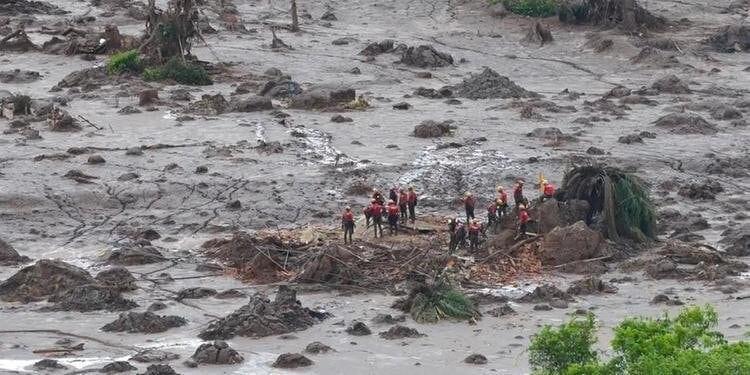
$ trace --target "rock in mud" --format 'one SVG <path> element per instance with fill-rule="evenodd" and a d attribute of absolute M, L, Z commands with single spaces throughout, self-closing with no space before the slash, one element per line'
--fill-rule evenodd
<path fill-rule="evenodd" d="M 629 144 L 639 143 L 643 143 L 643 140 L 641 136 L 637 134 L 630 134 L 628 135 L 619 137 L 618 139 L 618 143 Z"/>
<path fill-rule="evenodd" d="M 386 53 L 391 53 L 396 51 L 395 45 L 395 41 L 391 40 L 385 40 L 378 42 L 374 42 L 365 47 L 359 54 L 365 56 L 374 56 Z"/>
<path fill-rule="evenodd" d="M 678 267 L 677 263 L 668 259 L 662 259 L 648 264 L 645 270 L 646 274 L 654 279 L 679 279 L 687 277 L 687 271 L 679 268 Z"/>
<path fill-rule="evenodd" d="M 597 147 L 593 146 L 590 146 L 586 151 L 587 154 L 594 155 L 605 155 L 606 153 L 605 151 Z"/>
<path fill-rule="evenodd" d="M 47 371 L 51 370 L 66 369 L 67 367 L 61 364 L 57 361 L 53 359 L 43 359 L 33 364 L 33 368 L 37 370 L 43 370 L 41 371 L 47 370 Z"/>
<path fill-rule="evenodd" d="M 62 178 L 67 178 L 82 184 L 92 184 L 94 179 L 98 179 L 98 177 L 86 174 L 79 170 L 69 170 Z"/>
<path fill-rule="evenodd" d="M 231 110 L 233 112 L 254 112 L 268 110 L 272 110 L 273 106 L 270 98 L 262 96 L 250 96 L 245 98 L 234 98 L 230 104 Z"/>
<path fill-rule="evenodd" d="M 287 286 L 281 286 L 278 290 L 275 300 L 271 301 L 261 294 L 251 297 L 249 303 L 224 318 L 212 322 L 199 336 L 203 340 L 228 339 L 237 336 L 257 338 L 294 332 L 304 330 L 328 317 L 328 314 L 318 312 L 302 307 L 296 297 L 296 292 Z"/>
<path fill-rule="evenodd" d="M 516 312 L 508 303 L 504 303 L 499 306 L 495 308 L 489 310 L 484 314 L 494 317 L 500 317 L 508 315 L 515 314 Z"/>
<path fill-rule="evenodd" d="M 548 27 L 544 25 L 537 21 L 531 24 L 521 42 L 525 44 L 531 44 L 541 46 L 555 41 Z"/>
<path fill-rule="evenodd" d="M 422 337 L 426 335 L 419 332 L 415 329 L 401 325 L 397 325 L 392 327 L 387 331 L 379 333 L 380 337 L 388 340 L 392 340 L 408 338 L 417 338 Z"/>
<path fill-rule="evenodd" d="M 0 83 L 29 83 L 41 79 L 41 75 L 35 71 L 30 71 L 17 69 L 13 69 L 15 70 L 0 71 Z"/>
<path fill-rule="evenodd" d="M 690 94 L 691 92 L 687 84 L 680 79 L 674 75 L 668 75 L 657 80 L 653 83 L 651 87 L 661 93 L 680 94 Z"/>
<path fill-rule="evenodd" d="M 289 369 L 303 367 L 307 367 L 313 365 L 313 361 L 301 354 L 295 353 L 285 353 L 280 355 L 272 365 L 272 367 L 277 368 L 282 368 Z"/>
<path fill-rule="evenodd" d="M 184 318 L 176 316 L 165 316 L 157 315 L 151 312 L 129 312 L 121 314 L 115 321 L 109 323 L 102 327 L 102 330 L 106 332 L 150 333 L 157 333 L 164 332 L 171 328 L 181 327 L 188 323 Z"/>
<path fill-rule="evenodd" d="M 402 314 L 394 317 L 390 314 L 377 314 L 371 321 L 375 324 L 386 324 L 391 325 L 403 322 L 406 320 L 406 316 Z"/>
<path fill-rule="evenodd" d="M 329 352 L 334 351 L 331 347 L 320 342 L 316 341 L 311 343 L 307 345 L 305 349 L 305 353 L 312 354 L 324 354 Z"/>
<path fill-rule="evenodd" d="M 214 116 L 225 113 L 229 110 L 230 106 L 229 102 L 225 99 L 223 95 L 219 94 L 213 95 L 206 94 L 202 95 L 200 100 L 189 104 L 189 111 L 197 114 Z"/>
<path fill-rule="evenodd" d="M 470 355 L 465 358 L 463 362 L 468 364 L 481 365 L 487 364 L 488 360 L 485 356 L 481 354 L 476 353 Z"/>
<path fill-rule="evenodd" d="M 179 375 L 171 366 L 164 364 L 155 364 L 147 367 L 146 372 L 139 375 Z"/>
<path fill-rule="evenodd" d="M 142 246 L 138 244 L 131 244 L 126 247 L 114 250 L 107 259 L 108 264 L 113 264 L 125 266 L 141 265 L 162 262 L 167 260 L 155 247 L 148 245 Z"/>
<path fill-rule="evenodd" d="M 328 93 L 321 90 L 311 90 L 298 95 L 293 96 L 289 104 L 289 108 L 296 109 L 312 110 L 315 109 L 325 109 L 333 106 Z"/>
<path fill-rule="evenodd" d="M 87 164 L 91 164 L 94 165 L 99 164 L 103 164 L 105 163 L 105 159 L 100 155 L 90 155 L 87 160 Z"/>
<path fill-rule="evenodd" d="M 725 251 L 729 254 L 735 256 L 746 256 L 750 255 L 750 225 L 746 224 L 738 228 L 730 228 L 721 233 L 721 239 L 719 243 L 725 246 Z"/>
<path fill-rule="evenodd" d="M 139 306 L 133 301 L 123 298 L 118 290 L 113 289 L 100 285 L 90 284 L 78 286 L 50 297 L 48 301 L 56 303 L 54 305 L 45 309 L 53 311 L 76 311 L 85 312 L 102 310 L 113 311 L 122 311 L 131 309 Z"/>
<path fill-rule="evenodd" d="M 221 365 L 226 364 L 235 364 L 243 362 L 244 358 L 235 350 L 229 346 L 225 341 L 215 341 L 212 343 L 206 343 L 199 346 L 191 358 L 198 364 L 217 364 Z"/>
<path fill-rule="evenodd" d="M 668 296 L 664 294 L 658 294 L 649 302 L 652 304 L 664 304 L 674 306 L 679 306 L 684 305 L 684 303 L 676 297 L 675 298 L 671 298 Z"/>
<path fill-rule="evenodd" d="M 540 128 L 535 128 L 533 131 L 526 134 L 527 137 L 543 139 L 551 141 L 560 142 L 569 142 L 578 140 L 572 135 L 563 133 L 559 128 L 553 127 L 544 127 Z"/>
<path fill-rule="evenodd" d="M 225 299 L 242 298 L 247 297 L 245 293 L 237 289 L 230 289 L 217 293 L 214 297 L 214 298 L 221 299 Z"/>
<path fill-rule="evenodd" d="M 654 122 L 655 126 L 668 129 L 670 133 L 683 135 L 688 134 L 693 134 L 712 135 L 717 133 L 718 131 L 715 125 L 711 124 L 698 114 L 686 112 L 684 113 L 674 113 L 663 116 Z"/>
<path fill-rule="evenodd" d="M 125 182 L 135 180 L 139 178 L 141 176 L 136 173 L 132 172 L 128 172 L 121 175 L 117 178 L 118 181 Z"/>
<path fill-rule="evenodd" d="M 639 64 L 648 67 L 665 69 L 683 66 L 677 58 L 674 53 L 669 53 L 662 51 L 650 46 L 646 46 L 635 56 L 630 59 L 630 62 L 634 64 Z"/>
<path fill-rule="evenodd" d="M 259 93 L 260 96 L 272 98 L 288 98 L 302 93 L 303 91 L 300 85 L 296 82 L 289 79 L 278 78 L 267 82 L 266 83 Z"/>
<path fill-rule="evenodd" d="M 14 265 L 20 263 L 28 262 L 30 260 L 28 257 L 22 256 L 8 243 L 0 238 L 0 265 L 6 265 L 4 266 Z"/>
<path fill-rule="evenodd" d="M 618 289 L 612 285 L 596 277 L 590 277 L 582 279 L 573 282 L 566 292 L 571 295 L 588 295 L 608 293 L 609 294 L 616 293 Z"/>
<path fill-rule="evenodd" d="M 336 114 L 338 115 L 334 115 L 331 119 L 331 122 L 338 123 L 354 122 L 352 118 L 343 116 L 344 115 Z"/>
<path fill-rule="evenodd" d="M 164 310 L 165 308 L 166 310 L 167 306 L 165 303 L 161 302 L 153 302 L 147 309 L 147 311 L 151 312 Z"/>
<path fill-rule="evenodd" d="M 349 327 L 346 330 L 347 333 L 354 336 L 361 336 L 370 335 L 372 332 L 366 324 L 362 322 L 356 321 Z"/>
<path fill-rule="evenodd" d="M 550 284 L 545 284 L 535 288 L 532 292 L 530 292 L 518 299 L 519 302 L 526 303 L 548 303 L 557 300 L 568 302 L 574 301 L 574 299 L 567 293 Z"/>
<path fill-rule="evenodd" d="M 178 354 L 157 349 L 149 348 L 151 349 L 145 349 L 141 351 L 134 355 L 131 359 L 138 362 L 142 363 L 165 362 L 171 361 L 181 358 Z"/>
<path fill-rule="evenodd" d="M 90 85 L 101 85 L 107 82 L 109 78 L 104 67 L 87 68 L 82 70 L 73 72 L 64 77 L 56 86 L 59 88 L 67 88 Z"/>
<path fill-rule="evenodd" d="M 724 189 L 718 181 L 714 180 L 707 180 L 702 183 L 691 183 L 681 187 L 678 191 L 679 195 L 690 199 L 703 200 L 714 200 L 718 194 L 724 191 Z"/>
<path fill-rule="evenodd" d="M 112 268 L 99 272 L 95 277 L 96 281 L 100 284 L 106 287 L 121 291 L 131 291 L 137 289 L 136 279 L 125 267 L 113 267 Z"/>
<path fill-rule="evenodd" d="M 393 105 L 393 109 L 400 110 L 407 110 L 411 108 L 412 107 L 409 103 L 405 102 L 401 102 Z"/>
<path fill-rule="evenodd" d="M 557 265 L 594 258 L 601 255 L 606 245 L 605 240 L 601 233 L 588 227 L 582 220 L 572 225 L 565 227 L 558 227 L 554 229 L 545 236 L 540 247 L 540 255 L 542 259 L 542 263 L 546 265 Z"/>
<path fill-rule="evenodd" d="M 191 299 L 200 299 L 216 295 L 218 293 L 215 289 L 203 287 L 193 287 L 191 288 L 187 288 L 180 291 L 178 293 L 176 300 Z"/>
<path fill-rule="evenodd" d="M 725 104 L 721 104 L 711 109 L 711 117 L 717 120 L 730 120 L 742 118 L 743 114 L 736 108 Z"/>
<path fill-rule="evenodd" d="M 438 89 L 419 87 L 414 91 L 414 95 L 419 96 L 435 99 L 449 98 L 453 96 L 453 93 L 449 87 L 445 87 Z"/>
<path fill-rule="evenodd" d="M 335 21 L 338 20 L 334 13 L 330 10 L 328 10 L 321 16 L 321 20 L 331 21 Z"/>
<path fill-rule="evenodd" d="M 427 120 L 414 127 L 413 136 L 420 138 L 436 138 L 444 136 L 450 134 L 457 127 L 452 124 L 452 120 L 447 120 L 442 122 L 438 122 L 431 120 Z"/>
<path fill-rule="evenodd" d="M 452 87 L 453 91 L 456 96 L 472 99 L 481 99 L 500 98 L 504 99 L 511 98 L 531 98 L 538 97 L 538 94 L 527 90 L 517 85 L 507 77 L 501 75 L 489 68 L 485 68 L 481 74 L 472 74 L 461 83 Z"/>
<path fill-rule="evenodd" d="M 78 286 L 95 283 L 94 279 L 87 271 L 67 263 L 57 260 L 42 259 L 35 264 L 24 268 L 0 284 L 0 299 L 9 302 L 23 302 L 38 301 L 55 294 L 70 290 Z"/>
<path fill-rule="evenodd" d="M 137 368 L 126 361 L 116 361 L 106 365 L 99 370 L 100 373 L 110 374 L 136 371 Z"/>
<path fill-rule="evenodd" d="M 440 52 L 430 45 L 421 45 L 417 47 L 408 47 L 401 57 L 400 62 L 406 65 L 418 67 L 422 68 L 451 66 L 454 62 L 453 57 L 449 54 Z"/>
<path fill-rule="evenodd" d="M 533 305 L 533 310 L 536 311 L 552 311 L 553 309 L 553 307 L 548 304 L 538 304 L 534 306 Z"/>
<path fill-rule="evenodd" d="M 724 53 L 745 52 L 750 51 L 750 26 L 744 25 L 729 25 L 721 28 L 714 34 L 708 38 L 707 43 L 713 47 L 716 51 Z"/>
<path fill-rule="evenodd" d="M 126 106 L 117 111 L 120 114 L 127 115 L 132 114 L 136 114 L 141 113 L 143 112 L 139 109 L 135 107 L 131 106 Z"/>
<path fill-rule="evenodd" d="M 12 16 L 36 14 L 55 15 L 61 15 L 68 14 L 69 12 L 47 2 L 30 0 L 10 0 L 0 3 L 0 15 Z"/>

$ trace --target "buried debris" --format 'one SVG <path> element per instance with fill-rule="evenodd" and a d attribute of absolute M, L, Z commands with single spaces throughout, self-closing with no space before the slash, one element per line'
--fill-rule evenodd
<path fill-rule="evenodd" d="M 244 358 L 237 351 L 232 348 L 224 341 L 215 341 L 212 343 L 201 344 L 196 350 L 192 357 L 195 362 L 201 364 L 235 364 L 243 362 Z"/>
<path fill-rule="evenodd" d="M 400 325 L 395 325 L 387 331 L 379 333 L 379 337 L 389 340 L 394 340 L 408 338 L 417 338 L 427 336 L 416 330 L 416 329 Z"/>
<path fill-rule="evenodd" d="M 29 302 L 42 300 L 52 295 L 66 291 L 82 285 L 95 283 L 95 281 L 87 271 L 67 263 L 57 260 L 42 259 L 33 265 L 24 268 L 0 284 L 0 299 L 9 302 Z"/>
<path fill-rule="evenodd" d="M 608 27 L 617 27 L 626 32 L 636 32 L 644 30 L 658 30 L 663 28 L 668 22 L 662 17 L 654 15 L 638 4 L 638 0 L 581 0 L 583 1 L 561 2 L 558 12 L 559 17 L 562 22 L 566 22 L 580 24 L 584 23 Z"/>
<path fill-rule="evenodd" d="M 716 51 L 725 53 L 744 52 L 750 51 L 750 26 L 744 25 L 729 25 L 721 28 L 715 33 L 705 42 L 710 45 Z"/>
<path fill-rule="evenodd" d="M 488 360 L 487 360 L 486 356 L 485 356 L 481 354 L 475 353 L 466 357 L 463 362 L 469 364 L 482 365 L 487 364 Z"/>
<path fill-rule="evenodd" d="M 129 312 L 121 314 L 115 321 L 109 323 L 102 327 L 102 331 L 109 332 L 147 333 L 160 333 L 172 328 L 183 326 L 188 323 L 185 319 L 177 316 L 162 316 L 149 312 L 137 313 L 139 312 Z"/>
<path fill-rule="evenodd" d="M 286 286 L 280 286 L 277 292 L 275 300 L 271 301 L 261 294 L 257 294 L 251 298 L 248 304 L 223 318 L 214 321 L 198 336 L 204 340 L 221 339 L 227 339 L 238 336 L 257 338 L 294 332 L 304 330 L 328 317 L 327 313 L 314 311 L 303 307 L 296 298 L 296 291 Z"/>
<path fill-rule="evenodd" d="M 356 321 L 349 327 L 346 330 L 347 333 L 354 336 L 362 336 L 369 335 L 372 333 L 370 329 L 366 324 L 362 322 Z"/>

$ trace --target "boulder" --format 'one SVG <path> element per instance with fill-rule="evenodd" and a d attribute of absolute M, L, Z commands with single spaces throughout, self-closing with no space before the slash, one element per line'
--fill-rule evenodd
<path fill-rule="evenodd" d="M 190 288 L 187 288 L 179 291 L 176 300 L 191 299 L 200 299 L 216 295 L 217 291 L 215 289 L 202 287 L 194 287 Z"/>
<path fill-rule="evenodd" d="M 438 122 L 431 120 L 427 120 L 414 127 L 413 136 L 420 138 L 436 138 L 444 136 L 450 134 L 456 127 L 451 120 L 447 120 L 442 122 Z"/>
<path fill-rule="evenodd" d="M 277 368 L 283 368 L 288 369 L 302 367 L 307 367 L 312 365 L 313 361 L 301 354 L 295 353 L 284 353 L 279 356 L 272 365 L 272 367 Z"/>
<path fill-rule="evenodd" d="M 254 112 L 268 110 L 272 110 L 273 106 L 270 98 L 262 96 L 250 96 L 245 98 L 234 98 L 230 104 L 231 111 L 236 112 Z"/>
<path fill-rule="evenodd" d="M 116 361 L 108 364 L 103 367 L 98 371 L 101 373 L 110 374 L 136 371 L 137 368 L 126 361 Z"/>
<path fill-rule="evenodd" d="M 212 343 L 206 343 L 199 346 L 191 358 L 198 364 L 217 364 L 221 365 L 226 364 L 235 364 L 243 362 L 244 358 L 235 350 L 229 346 L 225 341 L 215 341 Z"/>
<path fill-rule="evenodd" d="M 387 331 L 378 333 L 380 337 L 388 340 L 392 340 L 408 338 L 417 338 L 422 337 L 426 335 L 419 332 L 415 329 L 408 327 L 400 325 L 395 325 Z"/>
<path fill-rule="evenodd" d="M 571 295 L 586 295 L 610 293 L 616 293 L 618 289 L 610 284 L 596 277 L 590 277 L 574 281 L 567 290 L 567 293 Z"/>
<path fill-rule="evenodd" d="M 92 284 L 76 286 L 71 289 L 64 291 L 50 297 L 48 301 L 56 303 L 54 305 L 45 309 L 53 311 L 76 311 L 85 312 L 102 310 L 113 311 L 122 311 L 131 309 L 138 306 L 136 303 L 130 300 L 123 298 L 118 290 L 99 285 Z"/>
<path fill-rule="evenodd" d="M 487 359 L 484 355 L 475 353 L 476 354 L 472 354 L 465 358 L 463 362 L 468 364 L 483 365 L 487 363 Z"/>
<path fill-rule="evenodd" d="M 454 61 L 451 55 L 437 51 L 432 45 L 421 45 L 417 47 L 408 47 L 401 57 L 400 62 L 406 65 L 423 68 L 432 67 L 442 67 L 452 65 Z"/>
<path fill-rule="evenodd" d="M 28 262 L 30 260 L 28 257 L 22 256 L 16 251 L 14 247 L 4 240 L 0 239 L 0 265 L 12 265 L 20 263 Z"/>
<path fill-rule="evenodd" d="M 139 375 L 179 375 L 171 366 L 164 364 L 155 364 L 147 367 L 146 372 Z"/>
<path fill-rule="evenodd" d="M 559 265 L 576 261 L 590 259 L 601 255 L 606 245 L 605 239 L 601 233 L 590 228 L 581 220 L 572 225 L 564 227 L 558 227 L 554 229 L 545 236 L 540 247 L 540 254 L 543 265 Z"/>
<path fill-rule="evenodd" d="M 115 321 L 109 323 L 102 327 L 102 331 L 109 332 L 147 333 L 158 333 L 163 332 L 169 329 L 186 325 L 187 321 L 184 318 L 176 316 L 163 316 L 157 315 L 151 312 L 129 312 L 121 314 Z"/>
<path fill-rule="evenodd" d="M 126 247 L 114 250 L 107 259 L 107 263 L 125 266 L 141 265 L 162 262 L 167 260 L 157 249 L 149 245 L 142 246 L 137 244 L 133 244 Z"/>
<path fill-rule="evenodd" d="M 26 302 L 42 300 L 52 295 L 66 291 L 81 285 L 96 283 L 93 277 L 86 271 L 76 266 L 57 260 L 42 259 L 33 265 L 24 268 L 0 284 L 0 299 L 10 302 Z"/>
<path fill-rule="evenodd" d="M 346 330 L 347 333 L 354 336 L 361 336 L 370 335 L 372 332 L 366 324 L 362 322 L 356 321 L 349 327 Z"/>
<path fill-rule="evenodd" d="M 334 351 L 331 347 L 320 342 L 315 341 L 307 345 L 305 349 L 305 353 L 312 354 L 322 354 Z"/>

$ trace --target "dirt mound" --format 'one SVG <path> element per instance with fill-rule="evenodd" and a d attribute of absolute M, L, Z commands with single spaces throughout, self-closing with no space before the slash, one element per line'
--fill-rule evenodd
<path fill-rule="evenodd" d="M 391 325 L 406 321 L 406 315 L 399 315 L 394 317 L 390 314 L 377 314 L 371 321 L 375 324 L 384 324 Z"/>
<path fill-rule="evenodd" d="M 730 228 L 721 233 L 722 239 L 718 242 L 726 247 L 725 250 L 728 254 L 736 256 L 746 256 L 750 255 L 750 225 L 745 225 L 738 228 Z"/>
<path fill-rule="evenodd" d="M 387 331 L 378 333 L 380 337 L 388 340 L 392 340 L 408 338 L 417 338 L 426 336 L 415 329 L 408 327 L 400 325 L 395 325 Z"/>
<path fill-rule="evenodd" d="M 320 342 L 315 341 L 307 345 L 304 351 L 309 354 L 320 354 L 327 353 L 333 351 L 334 351 L 331 347 Z"/>
<path fill-rule="evenodd" d="M 29 83 L 41 79 L 40 72 L 15 69 L 14 70 L 0 71 L 0 83 Z"/>
<path fill-rule="evenodd" d="M 494 317 L 500 317 L 508 315 L 515 314 L 516 312 L 508 303 L 504 303 L 498 307 L 496 307 L 485 312 L 486 315 Z"/>
<path fill-rule="evenodd" d="M 710 113 L 712 118 L 719 120 L 730 120 L 742 118 L 743 116 L 742 112 L 736 108 L 732 106 L 725 104 L 721 104 L 712 108 Z"/>
<path fill-rule="evenodd" d="M 711 124 L 698 114 L 686 112 L 687 113 L 674 113 L 663 116 L 654 122 L 655 126 L 664 128 L 669 130 L 670 133 L 683 135 L 688 134 L 693 134 L 712 135 L 717 133 L 718 131 L 715 125 Z"/>
<path fill-rule="evenodd" d="M 517 300 L 518 302 L 525 303 L 551 303 L 555 301 L 571 302 L 575 300 L 567 293 L 550 284 L 545 284 L 535 288 L 533 291 L 528 293 Z"/>
<path fill-rule="evenodd" d="M 191 358 L 197 363 L 210 364 L 235 364 L 243 362 L 244 358 L 235 350 L 229 346 L 225 341 L 215 341 L 212 343 L 206 343 L 199 346 Z"/>
<path fill-rule="evenodd" d="M 531 24 L 526 34 L 521 42 L 525 44 L 532 44 L 542 46 L 549 43 L 553 42 L 554 39 L 548 27 L 543 25 L 539 22 L 535 22 Z"/>
<path fill-rule="evenodd" d="M 42 259 L 35 264 L 24 268 L 0 284 L 0 299 L 10 302 L 18 301 L 23 302 L 38 301 L 55 294 L 69 290 L 81 285 L 93 284 L 95 281 L 88 272 L 80 268 L 61 261 L 55 260 Z"/>
<path fill-rule="evenodd" d="M 618 289 L 610 284 L 596 277 L 590 277 L 582 279 L 573 282 L 566 292 L 571 295 L 587 295 L 607 293 L 616 293 Z"/>
<path fill-rule="evenodd" d="M 297 276 L 295 281 L 305 283 L 321 283 L 350 284 L 360 279 L 360 274 L 355 268 L 348 266 L 348 263 L 355 260 L 351 252 L 347 251 L 337 246 L 323 247 L 315 256 L 315 257 L 305 264 L 301 273 Z M 371 188 L 366 191 L 371 191 Z"/>
<path fill-rule="evenodd" d="M 457 96 L 472 99 L 479 99 L 500 98 L 504 99 L 511 98 L 531 98 L 538 97 L 538 94 L 527 90 L 517 85 L 507 77 L 501 75 L 489 68 L 485 68 L 480 74 L 472 74 L 461 83 L 452 87 L 453 91 Z"/>
<path fill-rule="evenodd" d="M 351 335 L 356 336 L 362 336 L 369 335 L 372 333 L 370 329 L 365 323 L 357 321 L 356 320 L 353 324 L 346 329 L 346 332 Z"/>
<path fill-rule="evenodd" d="M 157 249 L 146 242 L 145 243 L 139 242 L 127 246 L 113 251 L 112 252 L 107 259 L 107 263 L 125 266 L 141 265 L 162 262 L 167 260 Z"/>
<path fill-rule="evenodd" d="M 106 83 L 109 79 L 109 78 L 104 67 L 96 67 L 92 68 L 88 68 L 78 71 L 73 72 L 64 77 L 55 87 L 60 88 L 68 88 L 82 86 L 92 86 L 96 85 L 100 86 Z"/>
<path fill-rule="evenodd" d="M 224 318 L 212 322 L 199 336 L 203 340 L 222 339 L 227 339 L 237 336 L 251 337 L 256 338 L 282 334 L 304 330 L 328 317 L 327 314 L 314 311 L 307 308 L 303 308 L 296 298 L 296 292 L 286 286 L 280 286 L 273 302 L 260 294 L 251 297 L 249 303 Z"/>
<path fill-rule="evenodd" d="M 674 75 L 668 75 L 658 79 L 652 83 L 651 87 L 661 93 L 682 94 L 690 94 L 691 91 L 686 83 Z"/>
<path fill-rule="evenodd" d="M 488 362 L 486 357 L 485 356 L 481 354 L 475 353 L 476 354 L 472 354 L 465 358 L 463 362 L 468 364 L 483 365 L 487 363 Z"/>
<path fill-rule="evenodd" d="M 698 245 L 698 246 L 675 240 L 668 240 L 664 246 L 660 249 L 658 253 L 665 256 L 671 260 L 677 263 L 697 265 L 702 262 L 710 264 L 718 264 L 725 263 L 725 261 L 719 253 L 709 248 Z"/>
<path fill-rule="evenodd" d="M 438 122 L 431 120 L 427 120 L 414 127 L 413 136 L 420 138 L 436 138 L 444 136 L 450 134 L 456 127 L 451 120 L 447 120 L 442 122 Z"/>
<path fill-rule="evenodd" d="M 383 41 L 371 43 L 364 48 L 359 54 L 365 56 L 374 56 L 386 53 L 392 53 L 402 51 L 406 49 L 405 45 L 396 46 L 395 41 L 391 40 L 383 40 Z"/>
<path fill-rule="evenodd" d="M 729 53 L 740 52 L 746 52 L 750 50 L 750 26 L 744 25 L 730 25 L 721 28 L 706 41 L 709 45 L 719 52 Z"/>
<path fill-rule="evenodd" d="M 313 361 L 301 354 L 295 353 L 284 353 L 279 356 L 272 365 L 272 367 L 277 368 L 284 368 L 288 369 L 302 367 L 307 367 L 312 365 Z"/>
<path fill-rule="evenodd" d="M 122 311 L 131 309 L 138 306 L 136 303 L 121 296 L 119 291 L 99 285 L 90 284 L 78 286 L 64 292 L 55 295 L 49 298 L 49 302 L 55 302 L 55 304 L 44 310 L 57 311 L 78 311 L 83 312 L 103 310 L 112 311 Z"/>
<path fill-rule="evenodd" d="M 679 195 L 690 199 L 713 200 L 716 198 L 716 194 L 723 192 L 725 190 L 717 180 L 707 180 L 702 183 L 691 183 L 681 187 L 678 191 Z"/>
<path fill-rule="evenodd" d="M 191 288 L 187 288 L 179 291 L 176 300 L 180 301 L 184 299 L 200 299 L 216 295 L 218 293 L 215 289 L 202 287 L 193 287 Z"/>
<path fill-rule="evenodd" d="M 101 373 L 110 374 L 115 373 L 119 373 L 136 371 L 137 369 L 136 367 L 131 365 L 128 361 L 116 361 L 108 364 L 102 367 L 99 371 Z"/>
<path fill-rule="evenodd" d="M 64 15 L 69 13 L 69 12 L 49 3 L 41 1 L 19 0 L 4 0 L 0 5 L 0 15 L 13 16 L 31 14 Z"/>
<path fill-rule="evenodd" d="M 131 291 L 137 289 L 136 280 L 134 276 L 124 267 L 112 267 L 112 268 L 102 271 L 95 276 L 96 281 L 101 285 L 121 291 Z"/>
<path fill-rule="evenodd" d="M 147 367 L 146 372 L 140 375 L 179 375 L 171 366 L 164 364 L 155 364 Z"/>
<path fill-rule="evenodd" d="M 443 67 L 452 65 L 454 61 L 452 56 L 449 54 L 440 52 L 430 45 L 421 45 L 417 47 L 408 47 L 403 53 L 400 62 L 406 65 L 423 68 L 434 67 Z"/>
<path fill-rule="evenodd" d="M 0 238 L 0 265 L 12 265 L 20 263 L 28 262 L 30 260 L 28 257 L 22 256 L 8 243 Z"/>
<path fill-rule="evenodd" d="M 554 229 L 545 236 L 540 247 L 541 256 L 543 264 L 548 265 L 559 265 L 571 262 L 584 260 L 600 256 L 604 250 L 606 245 L 604 238 L 601 233 L 590 228 L 582 221 L 580 221 L 572 225 L 565 227 L 558 227 Z"/>
<path fill-rule="evenodd" d="M 643 65 L 648 67 L 665 69 L 678 67 L 683 65 L 677 58 L 674 53 L 662 51 L 650 46 L 648 46 L 641 49 L 641 51 L 630 59 L 630 63 Z"/>
<path fill-rule="evenodd" d="M 109 332 L 147 333 L 158 333 L 163 332 L 169 329 L 186 325 L 187 321 L 184 318 L 176 316 L 165 316 L 157 315 L 151 312 L 129 312 L 121 314 L 115 321 L 109 323 L 102 327 L 102 331 Z"/>

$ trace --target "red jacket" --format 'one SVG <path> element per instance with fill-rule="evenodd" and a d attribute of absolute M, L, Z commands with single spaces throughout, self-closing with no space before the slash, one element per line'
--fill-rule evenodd
<path fill-rule="evenodd" d="M 363 208 L 363 212 L 365 216 L 370 216 L 371 214 L 371 206 L 367 206 Z"/>
<path fill-rule="evenodd" d="M 474 196 L 468 196 L 463 199 L 465 206 L 470 207 L 474 207 L 475 205 L 475 201 L 473 197 Z"/>
<path fill-rule="evenodd" d="M 529 218 L 529 215 L 527 211 L 526 210 L 522 210 L 519 214 L 519 219 L 520 223 L 524 224 L 528 222 Z"/>
<path fill-rule="evenodd" d="M 554 195 L 555 193 L 555 189 L 554 185 L 550 184 L 546 184 L 544 187 L 544 195 L 550 197 Z"/>
<path fill-rule="evenodd" d="M 507 204 L 507 193 L 504 191 L 503 191 L 499 194 L 499 198 L 502 204 Z"/>
<path fill-rule="evenodd" d="M 399 207 L 395 204 L 391 204 L 387 206 L 387 212 L 389 216 L 398 216 L 399 212 Z"/>
<path fill-rule="evenodd" d="M 481 229 L 481 225 L 478 223 L 473 223 L 469 225 L 469 229 L 468 230 L 470 234 L 476 234 L 480 233 Z"/>
<path fill-rule="evenodd" d="M 345 211 L 342 216 L 342 221 L 345 222 L 353 222 L 354 220 L 354 216 L 352 212 L 350 211 Z"/>
<path fill-rule="evenodd" d="M 409 200 L 409 198 L 407 192 L 403 191 L 401 191 L 399 195 L 399 202 L 398 200 L 399 205 L 405 206 Z"/>
<path fill-rule="evenodd" d="M 416 205 L 417 199 L 417 195 L 414 191 L 410 192 L 409 191 L 407 201 L 409 204 Z"/>
<path fill-rule="evenodd" d="M 487 211 L 492 214 L 496 213 L 497 211 L 497 206 L 495 202 L 491 202 L 487 207 Z"/>
<path fill-rule="evenodd" d="M 374 203 L 376 204 L 371 204 L 370 209 L 370 214 L 374 217 L 376 217 L 382 215 L 383 209 L 383 208 L 380 204 Z"/>

